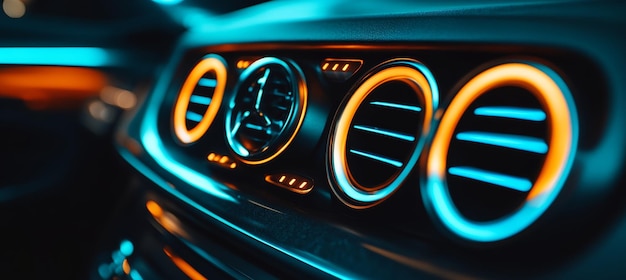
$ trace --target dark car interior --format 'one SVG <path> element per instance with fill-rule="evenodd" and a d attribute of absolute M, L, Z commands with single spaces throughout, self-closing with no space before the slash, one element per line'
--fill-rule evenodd
<path fill-rule="evenodd" d="M 262 0 L 219 1 L 203 0 L 3 0 L 0 21 L 0 140 L 1 276 L 7 279 L 596 279 L 624 279 L 626 256 L 625 168 L 626 152 L 626 2 L 607 0 L 344 1 Z"/>

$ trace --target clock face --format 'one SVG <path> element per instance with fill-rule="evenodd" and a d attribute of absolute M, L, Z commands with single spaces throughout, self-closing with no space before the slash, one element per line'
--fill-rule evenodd
<path fill-rule="evenodd" d="M 292 140 L 304 115 L 304 111 L 306 103 L 306 91 L 302 77 L 299 70 L 287 62 L 274 58 L 268 57 L 259 60 L 252 64 L 243 72 L 234 97 L 230 104 L 226 122 L 226 135 L 230 148 L 239 156 L 242 161 L 252 164 L 267 162 L 282 152 Z"/>

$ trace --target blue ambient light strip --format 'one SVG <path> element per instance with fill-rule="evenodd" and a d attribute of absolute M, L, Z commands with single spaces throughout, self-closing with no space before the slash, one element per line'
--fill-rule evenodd
<path fill-rule="evenodd" d="M 111 65 L 115 63 L 114 56 L 111 51 L 100 48 L 90 47 L 0 47 L 0 64 L 21 65 L 44 65 L 67 66 L 99 67 Z"/>
<path fill-rule="evenodd" d="M 544 121 L 546 118 L 546 114 L 542 110 L 530 108 L 506 107 L 482 107 L 475 109 L 474 114 L 480 116 L 485 116 L 506 118 L 523 120 L 532 121 Z"/>
<path fill-rule="evenodd" d="M 399 168 L 403 165 L 401 162 L 376 155 L 369 153 L 351 149 L 350 152 L 361 156 L 365 157 L 382 162 Z"/>
<path fill-rule="evenodd" d="M 387 136 L 407 141 L 411 142 L 415 141 L 415 137 L 413 136 L 400 133 L 388 130 L 386 130 L 369 126 L 359 125 L 355 125 L 353 126 L 356 130 L 357 129 L 378 134 Z"/>
<path fill-rule="evenodd" d="M 483 132 L 461 132 L 455 136 L 459 140 L 479 143 L 509 148 L 540 154 L 545 154 L 548 150 L 548 146 L 543 140 L 536 138 L 526 136 L 503 134 Z"/>
<path fill-rule="evenodd" d="M 420 107 L 407 105 L 394 103 L 378 101 L 374 101 L 369 103 L 372 105 L 386 107 L 410 111 L 419 112 L 422 110 Z"/>
<path fill-rule="evenodd" d="M 175 5 L 180 3 L 184 0 L 151 0 L 154 2 L 158 4 L 165 5 Z"/>
<path fill-rule="evenodd" d="M 532 182 L 527 179 L 512 176 L 479 169 L 471 167 L 451 167 L 448 171 L 450 174 L 475 180 L 484 182 L 503 187 L 515 190 L 522 192 L 528 192 L 532 186 Z"/>

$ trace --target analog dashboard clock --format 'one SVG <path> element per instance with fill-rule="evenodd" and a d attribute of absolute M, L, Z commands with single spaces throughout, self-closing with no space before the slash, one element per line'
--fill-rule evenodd
<path fill-rule="evenodd" d="M 226 119 L 226 138 L 229 146 L 241 161 L 250 164 L 260 164 L 268 162 L 283 152 L 293 140 L 302 122 L 305 113 L 307 101 L 307 94 L 305 82 L 301 70 L 293 63 L 273 57 L 264 57 L 251 64 L 242 74 L 234 95 L 230 102 Z"/>

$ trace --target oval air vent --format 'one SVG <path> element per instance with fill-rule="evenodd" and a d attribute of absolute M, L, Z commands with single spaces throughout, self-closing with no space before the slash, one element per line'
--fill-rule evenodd
<path fill-rule="evenodd" d="M 513 236 L 528 227 L 547 209 L 559 192 L 569 171 L 577 142 L 577 118 L 572 98 L 564 82 L 555 72 L 544 66 L 534 63 L 511 62 L 495 66 L 482 72 L 467 82 L 454 97 L 443 116 L 435 134 L 428 158 L 427 167 L 428 181 L 422 194 L 437 220 L 453 233 L 465 239 L 480 242 L 493 242 Z"/>
<path fill-rule="evenodd" d="M 295 136 L 301 124 L 305 114 L 307 99 L 306 87 L 302 72 L 292 63 L 271 57 L 265 57 L 251 64 L 242 74 L 234 97 L 230 102 L 229 111 L 226 117 L 226 135 L 227 141 L 232 150 L 239 156 L 240 160 L 249 164 L 259 164 L 267 162 L 277 156 L 286 149 Z"/>
<path fill-rule="evenodd" d="M 224 93 L 226 82 L 227 72 L 225 64 L 219 56 L 215 55 L 208 55 L 201 60 L 191 71 L 184 82 L 180 91 L 174 108 L 173 119 L 174 132 L 178 139 L 183 143 L 187 144 L 192 143 L 200 139 L 209 128 L 219 109 Z"/>
<path fill-rule="evenodd" d="M 333 190 L 339 199 L 349 206 L 355 208 L 370 207 L 384 200 L 396 191 L 411 171 L 418 159 L 427 135 L 432 118 L 438 102 L 438 92 L 433 76 L 423 64 L 412 60 L 405 59 L 386 62 L 375 68 L 357 85 L 356 90 L 344 100 L 335 118 L 331 133 L 328 166 Z"/>

